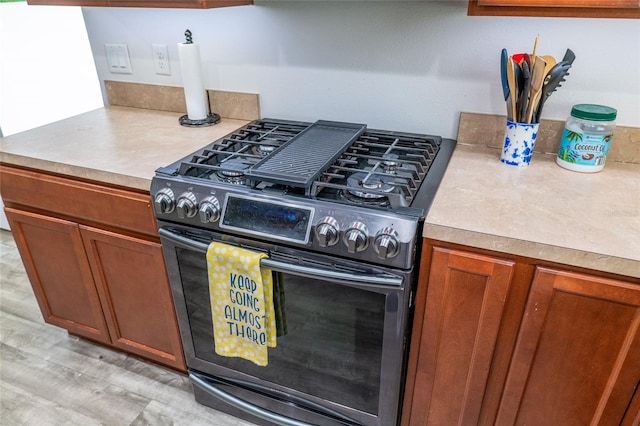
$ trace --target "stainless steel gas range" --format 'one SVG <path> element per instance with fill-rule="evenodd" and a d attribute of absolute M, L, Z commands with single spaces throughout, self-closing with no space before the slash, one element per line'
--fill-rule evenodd
<path fill-rule="evenodd" d="M 413 295 L 417 277 L 415 266 L 423 222 L 455 146 L 453 140 L 428 135 L 372 130 L 361 124 L 324 121 L 309 123 L 263 118 L 252 123 L 169 166 L 158 169 L 150 186 L 187 362 L 196 401 L 261 425 L 393 425 L 398 423 L 409 337 Z M 284 325 L 274 348 L 269 348 L 269 364 L 262 367 L 241 358 L 222 357 L 215 353 L 205 252 L 211 242 L 220 242 L 267 254 L 260 265 L 271 270 L 277 283 Z"/>

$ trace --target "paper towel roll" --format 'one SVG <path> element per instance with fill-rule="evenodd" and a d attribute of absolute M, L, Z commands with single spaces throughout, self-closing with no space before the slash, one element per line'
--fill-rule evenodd
<path fill-rule="evenodd" d="M 201 120 L 206 119 L 209 111 L 207 98 L 203 79 L 199 48 L 198 44 L 192 43 L 178 43 L 179 56 L 187 110 L 187 115 L 190 120 Z"/>

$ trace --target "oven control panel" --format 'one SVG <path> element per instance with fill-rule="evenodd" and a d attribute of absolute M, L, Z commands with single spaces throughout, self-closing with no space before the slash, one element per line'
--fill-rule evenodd
<path fill-rule="evenodd" d="M 401 215 L 391 212 L 302 197 L 291 197 L 251 190 L 246 188 L 196 186 L 178 181 L 155 178 L 152 182 L 151 192 L 154 209 L 157 217 L 163 220 L 218 232 L 253 237 L 265 241 L 279 242 L 319 252 L 401 268 L 410 268 L 413 263 L 414 249 L 416 244 L 418 221 L 417 217 Z"/>

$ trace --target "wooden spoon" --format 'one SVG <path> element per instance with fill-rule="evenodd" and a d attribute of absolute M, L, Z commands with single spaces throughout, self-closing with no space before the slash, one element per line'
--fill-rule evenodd
<path fill-rule="evenodd" d="M 517 120 L 516 111 L 516 103 L 518 92 L 515 76 L 514 62 L 512 58 L 508 58 L 507 65 L 507 80 L 510 93 L 508 100 L 510 102 L 510 106 L 508 108 L 509 115 L 509 119 L 515 121 Z"/>
<path fill-rule="evenodd" d="M 547 79 L 549 72 L 553 67 L 557 63 L 554 57 L 550 55 L 543 55 L 542 58 L 544 60 L 546 64 L 544 72 L 545 79 Z"/>
<path fill-rule="evenodd" d="M 541 57 L 536 57 L 534 63 L 533 70 L 531 76 L 531 82 L 529 96 L 529 101 L 526 112 L 526 123 L 531 123 L 534 110 L 537 109 L 537 105 L 540 99 L 542 86 L 544 81 L 546 65 L 545 60 Z"/>
<path fill-rule="evenodd" d="M 531 61 L 530 66 L 531 71 L 533 72 L 533 67 L 535 66 L 535 62 L 537 59 L 536 53 L 537 51 L 537 47 L 539 39 L 539 35 L 537 35 L 534 42 L 533 50 L 530 56 Z"/>

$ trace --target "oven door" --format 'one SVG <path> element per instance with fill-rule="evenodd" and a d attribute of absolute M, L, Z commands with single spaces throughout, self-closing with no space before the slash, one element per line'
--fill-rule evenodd
<path fill-rule="evenodd" d="M 160 231 L 188 367 L 197 401 L 260 424 L 301 425 L 394 425 L 398 422 L 404 372 L 410 295 L 411 271 L 393 271 L 279 246 L 161 223 Z M 205 253 L 209 243 L 214 240 L 268 253 L 269 257 L 262 260 L 261 265 L 276 273 L 285 297 L 281 301 L 287 333 L 277 338 L 277 346 L 269 349 L 267 366 L 261 367 L 241 358 L 221 357 L 215 353 Z"/>

